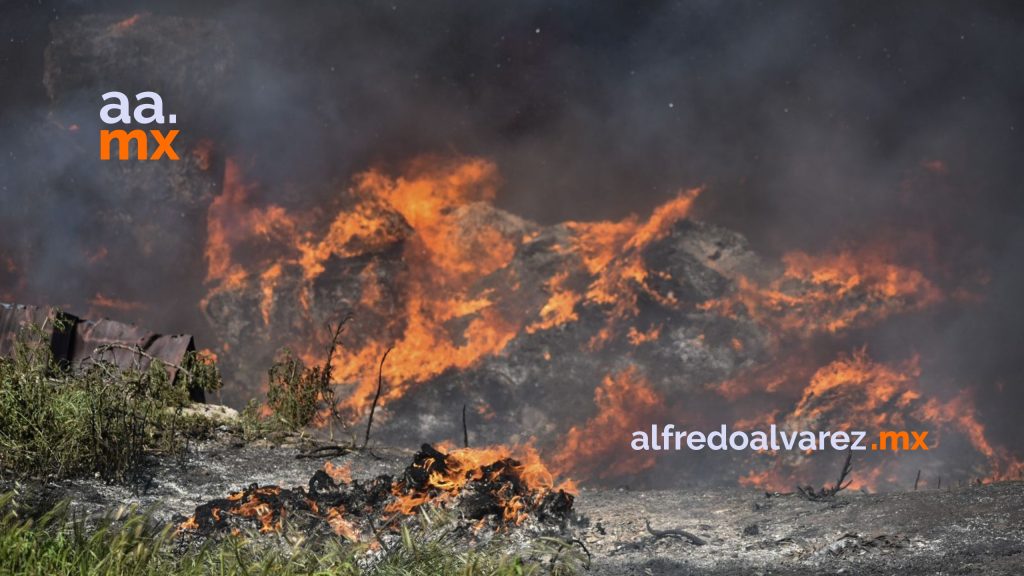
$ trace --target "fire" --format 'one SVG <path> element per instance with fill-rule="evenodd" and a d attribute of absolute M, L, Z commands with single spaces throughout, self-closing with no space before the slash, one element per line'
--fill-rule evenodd
<path fill-rule="evenodd" d="M 190 531 L 195 531 L 199 529 L 199 525 L 195 518 L 195 515 L 192 515 L 183 522 L 179 524 L 177 528 L 177 532 Z"/>
<path fill-rule="evenodd" d="M 640 355 L 653 344 L 675 337 L 674 326 L 645 312 L 653 301 L 659 310 L 721 316 L 759 328 L 766 341 L 740 333 L 726 335 L 724 345 L 734 352 L 738 367 L 722 382 L 696 384 L 730 401 L 751 400 L 733 410 L 737 420 L 755 420 L 742 410 L 755 402 L 761 414 L 776 412 L 788 425 L 861 426 L 872 430 L 914 421 L 962 434 L 1003 475 L 1018 469 L 1006 452 L 989 443 L 968 399 L 934 399 L 922 385 L 919 359 L 887 364 L 872 361 L 865 350 L 855 350 L 824 366 L 814 363 L 821 337 L 846 336 L 898 314 L 917 312 L 958 296 L 908 264 L 897 243 L 878 243 L 818 253 L 789 252 L 768 276 L 745 275 L 745 266 L 708 256 L 707 266 L 722 277 L 725 294 L 702 302 L 676 289 L 679 280 L 649 264 L 650 248 L 684 229 L 676 225 L 690 217 L 703 188 L 685 189 L 646 216 L 633 215 L 618 221 L 568 222 L 546 229 L 495 208 L 500 180 L 495 164 L 476 158 L 423 158 L 396 175 L 375 169 L 360 174 L 332 200 L 310 210 L 258 204 L 259 186 L 244 177 L 236 160 L 226 160 L 223 190 L 208 208 L 206 260 L 210 295 L 236 292 L 254 303 L 267 339 L 290 347 L 308 363 L 323 357 L 322 323 L 340 308 L 351 308 L 355 316 L 334 356 L 334 382 L 344 386 L 339 407 L 353 419 L 364 416 L 376 391 L 379 359 L 390 348 L 379 409 L 402 397 L 413 388 L 450 371 L 468 369 L 502 353 L 515 338 L 597 319 L 581 346 L 591 350 Z M 616 443 L 661 411 L 664 400 L 635 368 L 608 375 L 595 390 L 596 413 L 585 422 L 570 426 L 554 451 L 553 469 L 585 478 L 611 478 L 653 466 L 652 458 L 622 451 Z M 340 268 L 359 289 L 353 301 L 337 302 L 322 287 L 333 282 Z M 522 254 L 544 256 L 541 277 L 522 273 Z M 423 493 L 405 494 L 395 510 L 411 511 L 422 503 Z M 443 477 L 431 488 L 437 490 L 466 479 Z M 888 478 L 882 471 L 860 470 L 862 478 Z M 541 353 L 548 362 L 562 352 L 545 347 Z M 286 315 L 279 312 L 286 302 L 298 305 Z"/>
<path fill-rule="evenodd" d="M 531 446 L 511 447 L 500 446 L 442 451 L 425 443 L 398 479 L 384 473 L 368 480 L 353 480 L 348 466 L 337 466 L 329 461 L 309 479 L 307 486 L 288 489 L 254 484 L 245 489 L 197 506 L 193 515 L 178 522 L 177 530 L 209 535 L 218 531 L 240 534 L 239 524 L 249 524 L 264 532 L 282 532 L 286 515 L 294 515 L 306 523 L 311 521 L 325 524 L 337 535 L 356 543 L 371 532 L 377 539 L 382 531 L 394 533 L 426 504 L 440 508 L 450 508 L 479 530 L 487 526 L 497 531 L 521 524 L 529 517 L 540 523 L 562 523 L 572 514 L 575 486 L 569 481 L 559 483 Z"/>
<path fill-rule="evenodd" d="M 146 305 L 140 302 L 130 301 L 107 297 L 101 293 L 97 293 L 93 298 L 89 300 L 89 304 L 96 308 L 110 310 L 115 310 L 124 312 L 133 311 L 144 309 Z"/>
<path fill-rule="evenodd" d="M 264 324 L 268 326 L 271 324 L 271 315 L 273 310 L 276 286 L 281 276 L 282 268 L 280 264 L 276 263 L 264 271 L 260 276 L 260 286 L 261 296 L 260 309 Z"/>
<path fill-rule="evenodd" d="M 635 316 L 638 312 L 637 303 L 638 294 L 643 293 L 670 307 L 675 307 L 676 303 L 674 294 L 662 294 L 648 285 L 647 280 L 649 276 L 643 260 L 642 250 L 653 242 L 662 238 L 670 232 L 672 225 L 687 217 L 702 189 L 696 188 L 682 192 L 665 204 L 657 208 L 647 220 L 641 222 L 635 215 L 619 222 L 569 223 L 569 227 L 574 233 L 574 246 L 588 272 L 595 277 L 586 291 L 586 299 L 588 303 L 613 307 L 612 318 L 617 319 Z"/>
<path fill-rule="evenodd" d="M 215 291 L 244 289 L 251 281 L 258 284 L 261 295 L 260 312 L 268 326 L 282 274 L 297 266 L 307 286 L 300 299 L 308 310 L 312 283 L 323 273 L 326 260 L 333 257 L 355 257 L 402 241 L 407 255 L 404 282 L 407 288 L 404 310 L 392 327 L 399 338 L 366 342 L 361 348 L 339 350 L 336 375 L 340 381 L 359 382 L 347 405 L 361 411 L 375 385 L 372 377 L 378 357 L 389 347 L 396 348 L 388 367 L 395 384 L 382 401 L 399 396 L 404 387 L 447 370 L 471 366 L 483 356 L 498 353 L 521 328 L 521 322 L 495 308 L 492 294 L 472 290 L 478 276 L 505 267 L 517 250 L 522 222 L 489 222 L 486 202 L 494 197 L 495 170 L 492 164 L 475 159 L 443 166 L 417 165 L 407 177 L 391 178 L 373 170 L 358 177 L 349 197 L 350 207 L 340 212 L 321 238 L 310 232 L 299 234 L 300 222 L 309 221 L 309 215 L 294 216 L 279 206 L 256 208 L 249 206 L 253 186 L 245 182 L 235 161 L 227 160 L 222 194 L 215 199 L 208 210 L 207 278 Z M 266 251 L 248 250 L 257 254 L 255 265 L 241 263 L 236 255 L 261 241 L 274 244 L 267 259 Z M 367 287 L 363 303 L 372 307 L 375 282 L 364 273 Z M 463 333 L 451 335 L 446 323 L 467 320 Z M 295 347 L 307 358 L 314 347 L 307 343 Z M 406 239 L 410 225 L 417 233 Z"/>
<path fill-rule="evenodd" d="M 453 501 L 471 484 L 477 485 L 476 490 L 486 490 L 501 510 L 502 518 L 507 523 L 521 524 L 530 510 L 542 506 L 545 499 L 554 494 L 571 499 L 577 488 L 570 480 L 556 485 L 556 477 L 542 461 L 538 452 L 531 446 L 516 447 L 498 446 L 479 448 L 463 448 L 444 453 L 425 444 L 407 472 L 404 480 L 396 484 L 392 491 L 394 499 L 386 508 L 389 513 L 408 515 L 414 514 L 424 503 L 444 504 Z"/>
<path fill-rule="evenodd" d="M 508 266 L 523 243 L 532 241 L 531 224 L 493 208 L 498 179 L 494 164 L 473 158 L 448 161 L 426 159 L 414 162 L 404 176 L 392 177 L 374 169 L 356 177 L 339 211 L 321 235 L 310 225 L 318 214 L 294 214 L 279 206 L 254 207 L 251 200 L 256 186 L 246 181 L 236 160 L 226 161 L 223 191 L 209 207 L 206 256 L 211 294 L 255 287 L 259 294 L 259 311 L 265 325 L 270 328 L 283 277 L 301 271 L 303 286 L 297 297 L 312 327 L 322 323 L 312 313 L 312 288 L 330 258 L 353 258 L 400 246 L 406 268 L 398 273 L 403 291 L 399 311 L 383 309 L 378 271 L 371 262 L 359 275 L 363 288 L 353 332 L 369 330 L 338 349 L 334 374 L 337 381 L 356 383 L 342 405 L 356 415 L 365 410 L 376 389 L 376 364 L 385 350 L 393 348 L 388 364 L 388 386 L 381 399 L 381 406 L 403 395 L 411 387 L 451 369 L 464 369 L 501 352 L 517 334 L 551 329 L 577 320 L 580 306 L 612 307 L 615 317 L 635 313 L 638 292 L 674 305 L 674 296 L 649 288 L 641 250 L 668 234 L 673 224 L 686 217 L 701 189 L 686 190 L 644 219 L 633 216 L 619 222 L 569 223 L 570 243 L 561 249 L 579 254 L 546 280 L 547 301 L 532 303 Z M 318 356 L 324 342 L 314 339 L 290 344 L 306 360 Z M 493 274 L 508 274 L 511 280 L 501 287 L 479 285 L 479 279 Z M 632 332 L 627 338 L 637 343 L 658 338 L 657 328 L 643 334 Z M 376 313 L 373 324 L 358 325 L 358 311 Z M 617 329 L 611 323 L 602 332 L 611 339 Z"/>
<path fill-rule="evenodd" d="M 802 397 L 787 420 L 795 426 L 813 426 L 814 422 L 828 422 L 828 427 L 871 430 L 912 428 L 920 424 L 940 430 L 949 428 L 962 434 L 979 453 L 995 465 L 998 453 L 987 438 L 968 390 L 945 400 L 935 397 L 926 397 L 920 383 L 921 371 L 917 357 L 895 364 L 883 364 L 872 361 L 863 348 L 848 356 L 842 357 L 822 368 L 813 376 Z"/>
<path fill-rule="evenodd" d="M 545 330 L 578 320 L 578 315 L 575 309 L 583 297 L 567 286 L 570 275 L 568 271 L 563 271 L 554 275 L 546 284 L 550 297 L 539 312 L 540 320 L 529 325 L 526 329 L 529 333 Z"/>
<path fill-rule="evenodd" d="M 899 365 L 888 365 L 874 362 L 869 358 L 865 349 L 861 349 L 848 356 L 842 356 L 816 372 L 787 420 L 793 429 L 819 430 L 828 428 L 878 430 L 884 427 L 901 428 L 908 424 L 903 418 L 905 409 L 922 396 L 917 384 L 920 374 L 919 359 L 915 357 Z"/>
<path fill-rule="evenodd" d="M 986 458 L 989 464 L 988 479 L 993 481 L 1002 480 L 1018 480 L 1024 477 L 1024 462 L 1005 449 L 992 444 L 987 437 L 984 426 L 980 421 L 971 396 L 966 390 L 945 403 L 930 399 L 915 412 L 916 416 L 925 421 L 950 423 L 966 436 L 973 447 Z"/>
<path fill-rule="evenodd" d="M 809 430 L 862 430 L 868 433 L 869 443 L 883 430 L 929 430 L 930 449 L 936 449 L 941 438 L 956 434 L 966 439 L 982 459 L 992 478 L 1007 478 L 1021 471 L 1019 462 L 1005 451 L 994 447 L 987 438 L 970 396 L 965 390 L 948 400 L 927 395 L 920 382 L 921 372 L 919 357 L 914 356 L 902 362 L 882 363 L 872 360 L 864 348 L 842 356 L 815 371 L 793 407 L 779 416 L 779 427 L 788 431 Z M 751 471 L 740 479 L 742 484 L 785 490 L 797 483 L 799 474 L 806 473 L 807 454 L 773 454 L 769 468 Z M 898 483 L 906 481 L 896 474 L 899 462 L 895 459 L 884 460 L 884 452 L 864 451 L 856 454 L 863 461 L 855 471 L 853 488 L 876 488 L 882 483 Z"/>
<path fill-rule="evenodd" d="M 329 461 L 324 464 L 324 470 L 331 478 L 336 483 L 351 483 L 352 480 L 351 469 L 349 465 L 342 466 L 338 466 Z"/>
<path fill-rule="evenodd" d="M 637 330 L 635 326 L 630 326 L 627 336 L 628 341 L 635 347 L 648 342 L 657 341 L 660 336 L 661 330 L 661 325 L 655 326 L 644 332 Z"/>
<path fill-rule="evenodd" d="M 254 484 L 247 489 L 230 494 L 227 498 L 217 500 L 197 509 L 196 513 L 177 525 L 177 532 L 202 530 L 204 524 L 219 524 L 229 516 L 255 520 L 261 533 L 281 532 L 286 512 L 280 501 L 281 489 L 275 486 L 260 487 Z"/>
<path fill-rule="evenodd" d="M 240 288 L 245 285 L 248 274 L 245 268 L 234 259 L 235 248 L 253 240 L 290 237 L 294 235 L 297 227 L 295 222 L 282 207 L 272 205 L 264 209 L 249 207 L 248 202 L 253 185 L 244 182 L 239 166 L 230 158 L 226 163 L 222 194 L 215 198 L 208 209 L 206 258 L 207 262 L 207 281 L 222 289 Z"/>
<path fill-rule="evenodd" d="M 136 14 L 123 19 L 115 23 L 111 26 L 111 31 L 116 32 L 123 32 L 135 26 L 141 18 L 143 14 Z"/>
<path fill-rule="evenodd" d="M 327 521 L 336 534 L 345 538 L 350 541 L 356 542 L 360 541 L 360 532 L 358 528 L 344 516 L 345 510 L 344 506 L 340 505 L 330 509 L 327 514 Z"/>
<path fill-rule="evenodd" d="M 508 266 L 520 241 L 521 222 L 490 221 L 484 203 L 494 198 L 496 171 L 492 164 L 478 160 L 469 160 L 441 168 L 420 163 L 413 168 L 410 176 L 392 179 L 377 172 L 366 173 L 357 179 L 356 193 L 380 201 L 399 213 L 415 232 L 404 245 L 408 267 L 403 318 L 406 326 L 395 342 L 373 342 L 359 350 L 341 350 L 339 379 L 359 382 L 345 405 L 358 412 L 365 408 L 377 384 L 372 377 L 377 358 L 389 347 L 395 348 L 388 365 L 389 381 L 394 382 L 382 399 L 385 403 L 402 395 L 409 386 L 453 368 L 468 368 L 484 357 L 498 353 L 519 331 L 522 321 L 502 311 L 495 304 L 494 293 L 473 290 L 476 279 Z M 446 326 L 453 321 L 466 322 L 462 334 L 452 335 Z"/>
<path fill-rule="evenodd" d="M 240 506 L 233 512 L 240 516 L 250 518 L 256 518 L 261 522 L 260 532 L 275 532 L 280 530 L 280 517 L 275 522 L 274 515 L 274 511 L 269 503 L 256 499 L 251 499 Z"/>
<path fill-rule="evenodd" d="M 489 203 L 496 195 L 497 169 L 491 162 L 471 158 L 448 167 L 442 162 L 440 168 L 427 159 L 413 163 L 409 177 L 391 178 L 374 170 L 357 177 L 357 193 L 382 200 L 399 212 L 416 233 L 411 251 L 426 258 L 429 269 L 443 273 L 442 282 L 462 282 L 491 273 L 507 265 L 513 256 L 519 240 L 515 223 L 481 222 L 490 225 L 475 230 L 465 227 L 467 218 L 471 218 L 477 203 Z"/>
<path fill-rule="evenodd" d="M 737 291 L 727 298 L 707 302 L 701 307 L 732 315 L 743 309 L 759 323 L 776 328 L 781 333 L 806 337 L 820 333 L 834 333 L 850 328 L 872 324 L 892 314 L 923 309 L 942 300 L 942 292 L 918 270 L 893 263 L 892 253 L 882 247 L 870 247 L 822 255 L 812 255 L 802 252 L 791 252 L 783 256 L 784 270 L 778 277 L 764 285 L 742 276 L 736 279 Z"/>
<path fill-rule="evenodd" d="M 655 421 L 663 405 L 662 399 L 651 387 L 635 367 L 631 367 L 621 372 L 607 376 L 595 392 L 595 402 L 597 414 L 581 426 L 571 427 L 552 459 L 555 469 L 562 472 L 589 478 L 607 478 L 627 475 L 652 467 L 656 459 L 649 453 L 628 451 L 628 440 L 632 431 L 642 428 Z"/>
<path fill-rule="evenodd" d="M 401 221 L 389 217 L 388 206 L 371 194 L 366 194 L 351 210 L 337 214 L 323 238 L 309 238 L 298 242 L 296 246 L 300 255 L 298 260 L 306 280 L 311 281 L 320 276 L 324 270 L 324 263 L 331 257 L 351 257 L 381 249 L 403 239 L 406 233 Z"/>

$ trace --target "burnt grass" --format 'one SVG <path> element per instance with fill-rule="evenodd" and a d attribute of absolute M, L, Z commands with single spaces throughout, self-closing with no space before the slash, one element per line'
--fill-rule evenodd
<path fill-rule="evenodd" d="M 522 526 L 502 531 L 512 544 L 545 535 L 577 540 L 590 556 L 590 573 L 601 575 L 773 574 L 778 575 L 831 574 L 971 574 L 1016 575 L 1024 573 L 1024 481 L 879 494 L 845 491 L 826 501 L 812 501 L 795 495 L 777 496 L 742 487 L 696 488 L 651 491 L 583 488 L 572 501 L 550 499 Z M 98 518 L 128 503 L 152 512 L 155 521 L 179 523 L 194 513 L 200 528 L 194 533 L 212 535 L 235 526 L 258 527 L 253 519 L 218 521 L 211 510 L 239 504 L 228 495 L 249 494 L 272 487 L 286 487 L 274 496 L 270 522 L 277 522 L 272 510 L 287 509 L 282 525 L 311 537 L 339 537 L 318 513 L 302 514 L 304 508 L 343 505 L 353 525 L 366 535 L 378 528 L 379 511 L 396 482 L 416 482 L 423 469 L 410 466 L 428 452 L 382 447 L 325 458 L 309 458 L 309 440 L 274 444 L 262 441 L 244 442 L 228 432 L 220 432 L 189 447 L 186 455 L 154 463 L 146 480 L 130 485 L 109 484 L 97 478 L 6 482 L 0 488 L 16 491 L 22 507 L 44 509 L 59 499 L 69 499 L 77 516 Z M 469 495 L 489 489 L 482 485 L 465 492 L 467 497 L 453 503 L 451 514 L 490 519 L 491 530 L 464 530 L 465 545 L 471 548 L 482 533 L 494 533 L 496 507 Z M 351 470 L 352 482 L 336 482 L 322 470 L 328 461 Z M 674 532 L 696 535 L 702 546 Z"/>

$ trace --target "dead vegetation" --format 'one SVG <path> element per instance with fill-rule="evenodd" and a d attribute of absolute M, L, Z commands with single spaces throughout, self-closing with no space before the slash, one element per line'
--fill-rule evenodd
<path fill-rule="evenodd" d="M 812 486 L 797 486 L 797 494 L 808 500 L 815 501 L 828 501 L 833 499 L 841 491 L 847 488 L 853 480 L 847 480 L 852 470 L 852 451 L 847 451 L 847 455 L 837 481 L 834 485 L 822 487 L 821 489 L 816 491 Z"/>
<path fill-rule="evenodd" d="M 383 389 L 383 368 L 388 355 L 393 350 L 389 347 L 382 355 L 378 369 L 378 382 L 375 394 L 370 408 L 364 440 L 362 445 L 365 449 L 369 442 L 371 433 L 374 415 Z"/>
<path fill-rule="evenodd" d="M 653 536 L 655 540 L 662 538 L 671 537 L 683 538 L 690 541 L 693 545 L 702 546 L 706 544 L 703 539 L 688 531 L 677 528 L 673 528 L 661 530 L 655 530 L 651 525 L 648 518 L 645 522 L 647 532 Z"/>

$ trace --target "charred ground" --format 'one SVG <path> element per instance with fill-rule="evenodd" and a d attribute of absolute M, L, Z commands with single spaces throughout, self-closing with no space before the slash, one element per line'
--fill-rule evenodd
<path fill-rule="evenodd" d="M 604 575 L 757 574 L 809 575 L 822 573 L 873 574 L 965 574 L 1016 575 L 1024 564 L 1024 523 L 1019 504 L 1024 495 L 1024 485 L 1018 481 L 986 485 L 966 485 L 879 494 L 845 491 L 826 501 L 814 502 L 795 495 L 778 495 L 752 489 L 711 489 L 694 487 L 671 490 L 582 489 L 574 500 L 571 515 L 542 529 L 532 521 L 503 535 L 471 528 L 478 523 L 462 504 L 451 512 L 468 520 L 459 535 L 462 545 L 501 540 L 506 550 L 520 550 L 539 534 L 579 539 L 589 554 L 590 573 Z M 305 487 L 306 493 L 280 497 L 294 501 L 283 527 L 285 537 L 327 538 L 337 534 L 326 522 L 301 513 L 309 500 L 336 505 L 342 494 L 324 470 L 346 469 L 357 487 L 377 486 L 381 477 L 400 478 L 417 456 L 413 451 L 377 448 L 327 459 L 304 459 L 311 446 L 302 442 L 274 446 L 261 442 L 244 444 L 225 432 L 217 438 L 196 444 L 185 459 L 159 465 L 148 484 L 121 488 L 90 479 L 20 485 L 18 496 L 23 505 L 44 509 L 54 500 L 70 498 L 75 510 L 95 519 L 126 503 L 151 508 L 160 522 L 179 522 L 186 516 L 208 514 L 213 506 L 222 505 L 225 535 L 232 527 L 255 531 L 261 526 L 259 518 L 234 517 L 227 511 L 241 499 L 225 500 L 227 494 L 252 493 L 255 487 Z M 205 530 L 182 534 L 185 540 L 216 533 L 211 517 Z M 673 532 L 682 530 L 700 539 L 702 546 Z M 258 537 L 274 541 L 283 534 L 273 531 Z M 355 509 L 356 492 L 345 496 Z"/>

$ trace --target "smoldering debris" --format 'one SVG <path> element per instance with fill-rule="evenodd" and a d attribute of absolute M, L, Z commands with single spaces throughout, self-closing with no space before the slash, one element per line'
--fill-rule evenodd
<path fill-rule="evenodd" d="M 550 472 L 533 456 L 522 461 L 513 457 L 504 449 L 460 449 L 444 453 L 425 443 L 399 477 L 383 474 L 364 480 L 353 480 L 349 469 L 328 463 L 310 478 L 306 487 L 284 488 L 278 486 L 253 484 L 224 498 L 216 498 L 198 506 L 190 517 L 176 519 L 179 534 L 202 537 L 243 531 L 274 533 L 295 530 L 307 537 L 341 537 L 352 542 L 368 541 L 396 533 L 403 523 L 425 507 L 454 514 L 466 535 L 524 529 L 536 533 L 563 533 L 572 519 L 574 497 L 567 486 L 555 486 Z"/>

